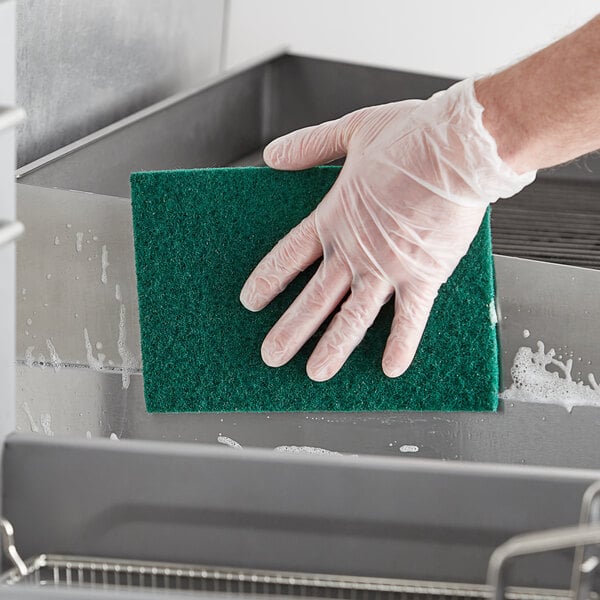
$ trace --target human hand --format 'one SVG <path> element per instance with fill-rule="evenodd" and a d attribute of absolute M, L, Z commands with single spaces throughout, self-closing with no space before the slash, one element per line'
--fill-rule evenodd
<path fill-rule="evenodd" d="M 301 272 L 323 255 L 318 271 L 265 338 L 261 352 L 265 363 L 276 368 L 290 360 L 351 291 L 308 359 L 307 372 L 311 380 L 324 381 L 336 374 L 361 340 L 386 301 L 394 294 L 395 314 L 382 361 L 383 371 L 392 378 L 400 375 L 411 365 L 439 287 L 448 279 L 474 239 L 488 204 L 500 197 L 510 197 L 534 179 L 535 172 L 517 175 L 498 157 L 495 142 L 482 123 L 482 108 L 475 96 L 472 80 L 466 80 L 424 101 L 412 100 L 360 109 L 337 120 L 293 132 L 272 142 L 263 152 L 266 164 L 276 169 L 301 170 L 346 156 L 345 164 L 331 190 L 314 211 L 286 235 L 256 267 L 242 289 L 240 300 L 251 311 L 261 310 Z"/>

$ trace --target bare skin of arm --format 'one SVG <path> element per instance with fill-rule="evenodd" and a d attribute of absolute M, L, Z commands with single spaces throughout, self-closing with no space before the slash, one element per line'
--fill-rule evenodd
<path fill-rule="evenodd" d="M 483 124 L 496 140 L 499 154 L 517 173 L 554 166 L 600 148 L 600 15 L 574 32 L 511 67 L 476 82 L 475 89 L 478 100 L 484 107 Z"/>

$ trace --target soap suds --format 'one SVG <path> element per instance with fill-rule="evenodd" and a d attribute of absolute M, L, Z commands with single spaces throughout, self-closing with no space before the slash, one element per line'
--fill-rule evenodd
<path fill-rule="evenodd" d="M 50 437 L 52 437 L 54 434 L 51 428 L 51 423 L 52 421 L 50 413 L 45 413 L 40 416 L 40 421 L 44 434 Z"/>
<path fill-rule="evenodd" d="M 112 432 L 109 437 L 110 440 L 119 440 L 119 438 L 116 433 Z"/>
<path fill-rule="evenodd" d="M 283 445 L 274 448 L 273 450 L 278 453 L 295 454 L 327 455 L 333 455 L 342 456 L 342 454 L 338 452 L 316 447 L 304 446 Z M 219 434 L 217 438 L 217 442 L 232 448 L 239 450 L 244 449 L 241 444 L 229 437 Z"/>
<path fill-rule="evenodd" d="M 76 250 L 77 252 L 81 252 L 82 248 L 83 234 L 82 232 L 77 232 L 76 235 Z"/>
<path fill-rule="evenodd" d="M 517 351 L 511 370 L 511 375 L 513 382 L 509 388 L 500 394 L 501 399 L 510 401 L 555 404 L 564 406 L 569 413 L 576 406 L 600 406 L 600 388 L 592 372 L 587 375 L 588 383 L 573 380 L 572 373 L 573 359 L 569 358 L 564 362 L 555 358 L 556 353 L 553 348 L 546 352 L 543 341 L 537 341 L 537 352 L 528 347 L 522 347 Z M 557 370 L 550 371 L 547 367 L 556 367 Z"/>
<path fill-rule="evenodd" d="M 57 372 L 62 367 L 62 362 L 51 340 L 46 338 L 46 343 L 48 350 L 50 354 L 50 360 L 55 372 Z"/>
<path fill-rule="evenodd" d="M 92 345 L 89 336 L 87 328 L 84 328 L 84 340 L 86 349 L 87 359 L 89 367 L 96 371 L 103 371 L 103 362 L 94 356 Z"/>
<path fill-rule="evenodd" d="M 118 302 L 122 301 L 122 296 L 120 286 L 118 283 L 115 286 L 115 297 Z"/>
<path fill-rule="evenodd" d="M 101 265 L 102 269 L 101 278 L 101 283 L 106 284 L 108 280 L 107 273 L 107 269 L 110 264 L 108 261 L 108 257 L 107 246 L 103 244 L 102 249 Z"/>
<path fill-rule="evenodd" d="M 232 448 L 237 449 L 243 449 L 243 447 L 239 443 L 232 439 L 228 437 L 221 435 L 220 434 L 217 438 L 217 442 Z"/>
<path fill-rule="evenodd" d="M 530 331 L 528 329 L 524 329 L 523 332 L 523 337 L 525 338 L 529 338 L 530 336 Z"/>
<path fill-rule="evenodd" d="M 25 362 L 26 366 L 31 367 L 33 367 L 35 358 L 34 360 L 33 352 L 35 348 L 35 346 L 28 346 L 25 352 Z"/>
<path fill-rule="evenodd" d="M 275 452 L 291 454 L 300 454 L 323 455 L 333 455 L 342 456 L 342 454 L 338 452 L 316 447 L 304 446 L 290 446 L 284 445 L 273 448 Z"/>
<path fill-rule="evenodd" d="M 134 372 L 138 365 L 138 361 L 126 344 L 126 308 L 124 304 L 120 304 L 119 336 L 117 344 L 118 348 L 118 352 L 122 361 L 121 367 L 122 371 L 122 385 L 123 389 L 128 389 L 130 382 L 130 375 Z"/>
<path fill-rule="evenodd" d="M 27 402 L 23 402 L 22 408 L 29 422 L 30 430 L 34 433 L 38 433 L 40 430 L 37 424 L 34 419 L 29 406 Z"/>
<path fill-rule="evenodd" d="M 415 445 L 407 445 L 409 444 L 400 446 L 399 451 L 402 453 L 416 453 L 419 451 L 419 447 Z"/>

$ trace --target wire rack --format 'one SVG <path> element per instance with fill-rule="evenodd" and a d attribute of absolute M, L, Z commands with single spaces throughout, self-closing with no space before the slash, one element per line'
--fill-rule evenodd
<path fill-rule="evenodd" d="M 600 482 L 591 486 L 583 497 L 580 525 L 517 536 L 497 548 L 490 558 L 486 584 L 472 584 L 303 573 L 242 569 L 167 563 L 44 554 L 22 561 L 14 543 L 14 531 L 10 522 L 0 518 L 4 552 L 15 566 L 0 576 L 0 585 L 28 585 L 38 587 L 74 587 L 107 590 L 158 590 L 200 595 L 210 593 L 246 596 L 270 596 L 308 598 L 328 598 L 338 600 L 504 600 L 600 600 L 592 588 L 594 573 L 600 562 Z M 575 548 L 571 589 L 561 590 L 541 588 L 506 587 L 506 566 L 518 557 L 557 550 Z"/>
<path fill-rule="evenodd" d="M 337 600 L 481 600 L 489 598 L 489 588 L 484 585 L 475 585 L 379 578 L 351 577 L 270 571 L 255 571 L 192 566 L 180 564 L 152 563 L 50 555 L 41 555 L 25 562 L 26 574 L 21 574 L 18 568 L 13 568 L 1 577 L 0 584 L 15 585 L 86 587 L 98 589 L 146 589 L 188 592 L 202 592 L 236 594 L 258 596 L 264 595 L 309 598 L 329 598 Z M 550 590 L 536 590 L 528 588 L 509 588 L 506 596 L 514 600 L 571 599 L 570 591 Z"/>

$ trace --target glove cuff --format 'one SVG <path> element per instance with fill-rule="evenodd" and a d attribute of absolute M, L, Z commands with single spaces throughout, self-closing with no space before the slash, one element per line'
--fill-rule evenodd
<path fill-rule="evenodd" d="M 439 124 L 438 136 L 441 148 L 450 140 L 462 146 L 462 152 L 452 151 L 450 161 L 442 151 L 441 162 L 445 170 L 449 169 L 465 183 L 454 193 L 453 186 L 443 185 L 436 187 L 436 193 L 457 204 L 465 206 L 475 206 L 494 202 L 499 198 L 510 198 L 535 180 L 537 171 L 531 171 L 518 175 L 499 155 L 496 141 L 483 124 L 483 116 L 484 108 L 476 97 L 474 86 L 475 78 L 468 78 L 455 84 L 446 90 L 435 94 L 422 105 L 427 120 Z M 454 159 L 459 155 L 461 160 Z"/>

